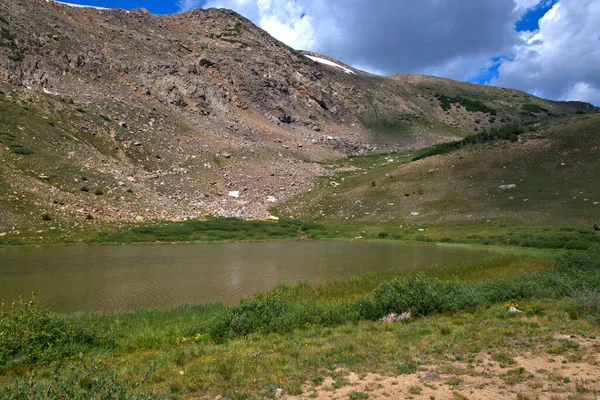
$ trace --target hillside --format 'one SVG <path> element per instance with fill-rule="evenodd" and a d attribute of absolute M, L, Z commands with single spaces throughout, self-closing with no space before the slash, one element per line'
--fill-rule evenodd
<path fill-rule="evenodd" d="M 144 10 L 103 10 L 75 7 L 44 0 L 7 0 L 0 5 L 0 138 L 3 150 L 0 154 L 0 232 L 51 224 L 55 227 L 102 223 L 166 220 L 178 221 L 208 215 L 267 218 L 271 207 L 309 190 L 318 176 L 329 174 L 322 164 L 351 155 L 422 148 L 509 123 L 524 123 L 595 110 L 590 104 L 551 102 L 512 90 L 462 83 L 439 78 L 409 75 L 382 77 L 355 70 L 323 56 L 292 50 L 232 11 L 211 9 L 165 16 L 153 15 Z"/>
<path fill-rule="evenodd" d="M 323 177 L 318 188 L 285 204 L 280 210 L 283 214 L 304 218 L 315 215 L 318 222 L 355 226 L 378 226 L 380 231 L 390 229 L 400 232 L 417 232 L 423 237 L 432 234 L 439 240 L 442 235 L 451 239 L 457 237 L 462 241 L 469 241 L 469 234 L 485 232 L 498 235 L 536 227 L 580 227 L 590 231 L 600 212 L 600 188 L 597 184 L 600 173 L 598 154 L 600 147 L 600 114 L 571 116 L 525 126 L 524 132 L 515 140 L 493 140 L 467 145 L 449 153 L 427 157 L 413 161 L 421 152 L 401 152 L 350 158 L 330 166 L 331 175 Z"/>

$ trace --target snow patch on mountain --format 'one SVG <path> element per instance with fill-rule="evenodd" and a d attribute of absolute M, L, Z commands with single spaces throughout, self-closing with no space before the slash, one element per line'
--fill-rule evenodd
<path fill-rule="evenodd" d="M 304 54 L 308 58 L 309 58 L 314 61 L 325 65 L 331 66 L 342 69 L 344 72 L 348 74 L 352 74 L 356 75 L 356 73 L 348 68 L 328 60 L 318 57 Z"/>
<path fill-rule="evenodd" d="M 81 8 L 93 8 L 99 10 L 111 10 L 111 8 L 103 7 L 92 6 L 86 5 L 75 4 L 59 1 L 53 1 L 56 3 L 61 4 L 72 7 Z M 50 0 L 47 0 L 47 2 L 50 2 Z"/>

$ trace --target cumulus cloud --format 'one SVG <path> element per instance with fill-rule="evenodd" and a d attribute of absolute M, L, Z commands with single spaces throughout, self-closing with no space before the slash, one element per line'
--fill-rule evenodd
<path fill-rule="evenodd" d="M 447 0 L 423 0 L 419 2 L 402 2 L 395 0 L 380 0 L 375 3 L 363 0 L 330 0 L 326 2 L 319 0 L 208 0 L 204 7 L 221 7 L 230 8 L 249 18 L 278 39 L 295 48 L 315 51 L 336 58 L 349 64 L 388 74 L 404 72 L 423 72 L 437 67 L 443 72 L 443 66 L 450 60 L 458 57 L 465 59 L 472 57 L 492 56 L 516 43 L 518 36 L 514 30 L 514 22 L 518 15 L 513 2 L 493 0 L 467 0 L 458 2 Z M 458 71 L 454 64 L 453 76 L 464 78 L 466 70 Z M 468 71 L 474 69 L 461 62 Z"/>
<path fill-rule="evenodd" d="M 600 20 L 600 2 L 593 0 L 554 0 L 428 0 L 414 1 L 380 0 L 376 2 L 364 0 L 206 0 L 202 6 L 230 8 L 245 16 L 283 42 L 297 49 L 310 50 L 332 57 L 358 68 L 384 75 L 396 73 L 422 73 L 464 80 L 472 79 L 492 64 L 498 71 L 498 77 L 491 80 L 491 84 L 516 88 L 552 99 L 582 99 L 599 104 L 600 75 L 598 71 L 600 33 L 596 22 Z M 515 25 L 528 11 L 551 7 L 539 23 L 539 31 L 517 33 Z M 199 6 L 201 0 L 179 0 L 181 9 L 186 10 Z"/>
<path fill-rule="evenodd" d="M 510 57 L 502 62 L 498 70 L 500 76 L 491 80 L 490 84 L 516 88 L 527 91 L 546 98 L 565 100 L 580 100 L 600 104 L 600 28 L 598 24 L 600 20 L 600 3 L 594 0 L 561 0 L 548 11 L 539 22 L 539 30 L 522 33 L 521 43 L 515 46 Z"/>

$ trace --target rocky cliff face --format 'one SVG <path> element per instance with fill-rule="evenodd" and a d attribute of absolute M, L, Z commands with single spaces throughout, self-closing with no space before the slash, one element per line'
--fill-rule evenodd
<path fill-rule="evenodd" d="M 75 7 L 44 0 L 4 0 L 0 6 L 0 106 L 1 176 L 0 229 L 8 229 L 28 221 L 38 221 L 43 213 L 58 221 L 138 221 L 152 219 L 180 220 L 207 214 L 267 218 L 269 206 L 309 189 L 315 177 L 328 173 L 319 165 L 320 161 L 378 150 L 421 147 L 505 123 L 529 121 L 594 108 L 586 104 L 548 102 L 516 91 L 461 83 L 437 78 L 406 75 L 379 77 L 356 70 L 322 56 L 300 52 L 282 44 L 244 18 L 228 10 L 202 10 L 167 16 L 153 15 L 144 10 L 103 10 Z"/>

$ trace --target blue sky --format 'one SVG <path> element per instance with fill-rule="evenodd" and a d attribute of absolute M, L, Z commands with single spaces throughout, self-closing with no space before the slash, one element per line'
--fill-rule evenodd
<path fill-rule="evenodd" d="M 148 9 L 151 13 L 158 14 L 169 14 L 179 12 L 180 8 L 176 1 L 144 0 L 139 1 L 131 0 L 80 0 L 68 1 L 65 2 L 83 5 L 113 8 L 122 8 L 127 9 L 144 8 Z M 199 3 L 200 8 L 203 4 Z"/>
<path fill-rule="evenodd" d="M 130 9 L 143 7 L 156 14 L 167 14 L 203 7 L 221 7 L 233 9 L 291 47 L 321 53 L 370 72 L 386 75 L 397 73 L 420 73 L 479 83 L 519 89 L 542 97 L 558 100 L 583 100 L 600 106 L 600 1 L 593 0 L 409 0 L 157 0 L 71 0 L 77 4 Z"/>
<path fill-rule="evenodd" d="M 545 3 L 541 3 L 525 12 L 515 24 L 515 32 L 535 31 L 539 29 L 539 21 L 559 0 L 551 0 Z M 499 78 L 499 69 L 502 64 L 503 57 L 501 56 L 490 58 L 490 64 L 483 68 L 475 75 L 466 79 L 472 82 L 483 84 L 489 83 L 493 79 Z M 512 56 L 508 54 L 503 56 L 508 59 Z"/>

